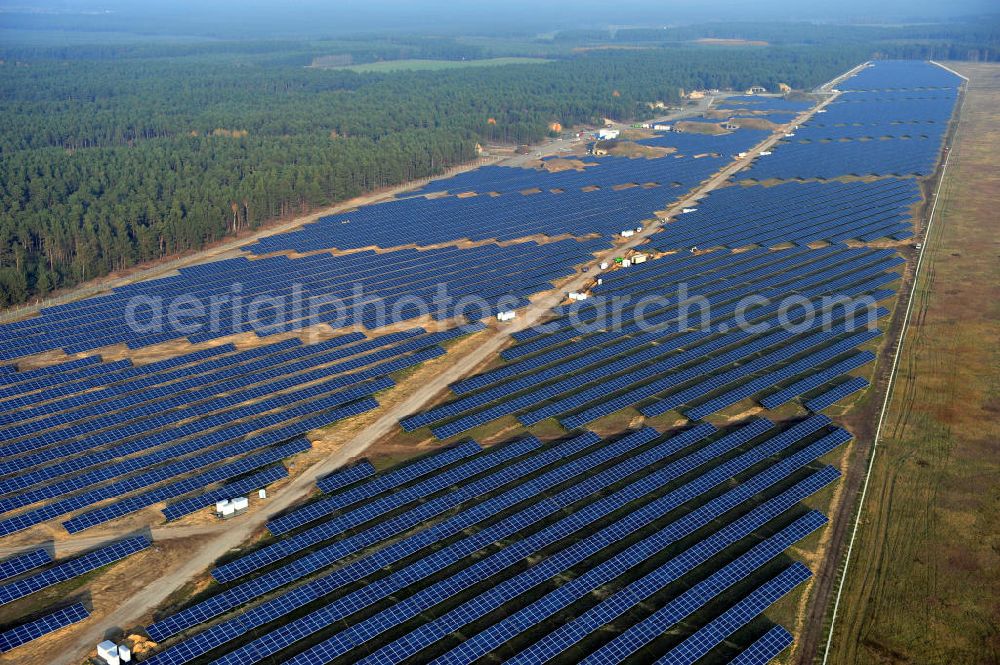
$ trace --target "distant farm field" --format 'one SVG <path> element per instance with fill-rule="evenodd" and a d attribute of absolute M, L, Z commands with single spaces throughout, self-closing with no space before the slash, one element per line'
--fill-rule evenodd
<path fill-rule="evenodd" d="M 972 79 L 915 292 L 910 324 L 899 361 L 897 380 L 886 415 L 835 626 L 828 664 L 853 665 L 872 663 L 919 663 L 930 665 L 960 663 L 996 663 L 1000 657 L 1000 613 L 995 601 L 1000 595 L 1000 545 L 1000 497 L 996 480 L 1000 471 L 1000 429 L 998 391 L 1000 367 L 1000 269 L 996 211 L 1000 201 L 1000 183 L 995 154 L 1000 145 L 1000 66 L 963 64 L 954 68 Z"/>
<path fill-rule="evenodd" d="M 535 64 L 549 62 L 549 60 L 542 58 L 520 57 L 500 57 L 491 59 L 460 60 L 406 59 L 340 66 L 335 69 L 345 69 L 360 72 L 373 72 L 378 73 L 394 71 L 435 70 L 454 69 L 472 67 L 509 65 L 516 64 Z"/>

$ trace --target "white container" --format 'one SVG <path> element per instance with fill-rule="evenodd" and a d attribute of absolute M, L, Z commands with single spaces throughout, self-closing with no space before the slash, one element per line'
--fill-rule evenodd
<path fill-rule="evenodd" d="M 120 659 L 123 663 L 131 662 L 131 652 L 129 647 L 125 644 L 120 644 L 122 645 L 118 645 L 118 655 Z"/>
<path fill-rule="evenodd" d="M 621 231 L 620 235 L 625 238 L 633 236 L 635 232 L 631 229 L 627 229 L 622 231 Z"/>
<path fill-rule="evenodd" d="M 496 317 L 498 321 L 506 321 L 513 320 L 516 316 L 516 312 L 512 310 L 508 310 L 497 313 Z"/>
<path fill-rule="evenodd" d="M 793 137 L 796 135 L 793 133 L 787 133 L 783 136 L 788 137 Z"/>
<path fill-rule="evenodd" d="M 262 488 L 258 490 L 258 495 L 259 499 L 266 499 L 267 497 L 267 490 Z"/>
<path fill-rule="evenodd" d="M 600 269 L 603 270 L 607 270 L 609 266 L 609 263 L 607 262 L 602 262 L 600 265 Z"/>
<path fill-rule="evenodd" d="M 747 153 L 745 152 L 739 152 L 737 156 L 741 158 L 746 157 Z"/>
<path fill-rule="evenodd" d="M 683 208 L 681 212 L 682 214 L 686 214 L 691 213 L 697 210 L 697 208 Z"/>
<path fill-rule="evenodd" d="M 603 280 L 602 278 L 598 278 L 596 282 L 597 285 L 601 285 L 603 284 Z"/>
<path fill-rule="evenodd" d="M 632 263 L 630 259 L 624 259 L 621 264 L 622 268 L 626 268 L 631 267 Z"/>
<path fill-rule="evenodd" d="M 221 517 L 226 518 L 233 516 L 235 512 L 235 509 L 231 503 L 229 505 L 225 506 L 221 512 Z"/>
<path fill-rule="evenodd" d="M 654 124 L 652 129 L 659 131 L 670 131 L 671 129 L 671 125 L 663 124 Z"/>
<path fill-rule="evenodd" d="M 231 504 L 234 510 L 238 511 L 247 509 L 249 504 L 247 497 L 237 497 L 232 500 Z"/>
<path fill-rule="evenodd" d="M 643 229 L 643 227 L 642 226 L 638 226 L 634 229 L 636 233 L 640 233 Z"/>
<path fill-rule="evenodd" d="M 770 151 L 761 151 L 759 154 L 762 156 L 768 156 L 772 154 L 772 152 Z"/>
<path fill-rule="evenodd" d="M 109 665 L 120 665 L 120 660 L 117 646 L 113 641 L 107 640 L 97 644 L 97 651 L 99 658 Z"/>
<path fill-rule="evenodd" d="M 631 259 L 633 264 L 638 264 L 643 263 L 648 259 L 647 255 L 641 254 L 636 254 Z"/>
<path fill-rule="evenodd" d="M 226 500 L 217 501 L 215 505 L 216 512 L 221 514 L 224 510 L 229 504 L 229 499 L 224 499 Z"/>
<path fill-rule="evenodd" d="M 102 658 L 115 657 L 118 655 L 117 646 L 113 641 L 105 640 L 97 645 L 97 655 Z"/>

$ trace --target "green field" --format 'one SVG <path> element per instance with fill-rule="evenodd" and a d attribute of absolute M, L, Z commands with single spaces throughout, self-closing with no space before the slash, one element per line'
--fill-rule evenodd
<path fill-rule="evenodd" d="M 535 64 L 549 62 L 551 61 L 543 58 L 521 57 L 498 57 L 486 59 L 464 60 L 403 59 L 333 67 L 333 69 L 345 69 L 358 72 L 379 73 L 398 71 L 433 70 L 455 69 L 471 67 L 512 65 L 513 64 Z"/>

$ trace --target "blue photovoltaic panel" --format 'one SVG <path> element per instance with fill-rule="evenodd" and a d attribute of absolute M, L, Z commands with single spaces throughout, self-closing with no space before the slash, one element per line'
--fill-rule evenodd
<path fill-rule="evenodd" d="M 634 457 L 626 456 L 629 452 L 658 437 L 657 431 L 646 428 L 605 446 L 600 446 L 584 456 L 534 478 L 430 527 L 423 533 L 410 536 L 318 579 L 309 582 L 242 615 L 237 625 L 230 621 L 186 641 L 184 650 L 171 650 L 160 659 L 171 664 L 187 662 L 188 654 L 202 653 L 219 639 L 225 640 L 288 613 L 320 596 L 429 546 L 493 516 L 512 506 L 526 502 L 532 504 L 511 516 L 426 557 L 393 574 L 403 587 L 413 584 L 415 580 L 460 561 L 479 548 L 505 538 L 588 495 L 634 473 L 646 470 L 649 464 L 674 452 L 696 436 L 696 432 L 663 443 Z M 149 632 L 160 640 L 192 625 L 191 621 L 202 621 L 268 591 L 273 573 L 233 588 L 150 627 Z M 577 453 L 601 441 L 592 432 L 556 445 L 537 457 L 518 464 L 522 470 L 513 469 L 517 475 L 529 474 L 531 469 Z M 568 480 L 590 472 L 604 461 L 625 457 L 625 461 L 609 469 L 579 480 L 570 487 L 543 501 L 544 491 Z M 312 572 L 309 567 L 289 565 L 285 567 L 300 576 Z M 401 587 L 385 586 L 385 594 Z M 703 432 L 712 430 L 709 426 L 698 428 Z M 290 581 L 286 576 L 274 583 Z"/>
<path fill-rule="evenodd" d="M 769 456 L 791 439 L 799 440 L 792 430 L 808 431 L 804 422 L 779 436 L 677 488 L 630 513 L 627 518 L 575 542 L 570 547 L 534 565 L 523 573 L 506 579 L 492 589 L 419 628 L 408 644 L 412 648 L 431 643 L 509 599 L 520 595 L 528 588 L 595 554 L 634 531 L 668 513 Z M 387 611 L 367 619 L 302 653 L 291 662 L 309 662 L 309 658 L 331 658 L 353 648 L 360 636 L 384 631 L 452 595 L 472 582 L 492 575 L 528 555 L 551 533 L 565 527 L 563 521 L 477 563 L 453 577 L 426 588 L 391 609 L 391 619 Z M 843 441 L 814 443 L 647 538 L 642 546 L 629 547 L 628 556 L 640 556 L 644 547 L 660 547 L 714 518 L 765 489 Z M 723 443 L 725 436 L 717 445 L 710 445 L 653 473 L 634 484 L 587 507 L 570 518 L 569 524 L 585 516 L 592 520 L 611 512 L 724 453 L 726 448 L 741 445 L 741 440 Z M 442 658 L 442 662 L 474 660 L 508 637 L 511 626 L 505 621 L 465 641 Z M 816 423 L 829 422 L 820 418 Z"/>
<path fill-rule="evenodd" d="M 483 451 L 477 442 L 470 440 L 394 470 L 376 476 L 369 480 L 297 509 L 283 516 L 268 522 L 268 529 L 275 535 L 281 534 L 330 514 L 335 510 L 341 510 L 362 500 L 373 497 L 418 478 L 429 475 L 443 467 Z M 339 476 L 335 478 L 328 476 L 317 483 L 321 490 L 334 492 L 338 486 Z"/>
<path fill-rule="evenodd" d="M 585 659 L 586 664 L 619 662 L 636 652 L 722 594 L 735 584 L 749 577 L 791 545 L 826 523 L 826 518 L 815 510 L 793 522 L 772 536 L 762 541 L 670 600 L 644 619 L 624 630 Z M 760 519 L 772 519 L 840 476 L 832 467 L 827 467 L 797 484 L 793 489 L 769 501 L 708 539 L 709 551 L 696 550 L 695 561 L 701 561 L 718 552 L 718 546 L 712 547 L 711 541 L 727 531 L 732 531 L 755 513 L 761 513 Z M 651 578 L 657 582 L 657 575 L 676 567 L 671 562 L 627 588 L 638 588 L 646 594 L 656 589 L 642 586 Z M 565 632 L 562 628 L 552 634 L 557 636 Z M 679 578 L 676 574 L 666 579 L 670 581 Z"/>
<path fill-rule="evenodd" d="M 416 501 L 421 501 L 435 493 L 465 482 L 476 475 L 537 449 L 541 444 L 535 437 L 527 437 L 502 446 L 488 449 L 445 471 L 433 475 L 428 479 L 345 512 L 293 536 L 253 552 L 213 570 L 211 575 L 221 582 L 226 582 L 239 577 L 319 543 L 336 537 L 348 530 L 372 522 L 376 523 L 385 519 L 385 515 Z M 434 505 L 433 501 L 423 504 L 423 509 Z"/>
<path fill-rule="evenodd" d="M 814 443 L 694 510 L 616 555 L 589 569 L 533 604 L 506 616 L 498 622 L 474 636 L 467 636 L 463 643 L 437 659 L 434 663 L 471 663 L 519 634 L 522 628 L 561 610 L 672 543 L 690 534 L 785 478 L 791 473 L 829 451 L 843 441 Z M 453 631 L 470 620 L 494 609 L 561 571 L 567 565 L 573 565 L 576 560 L 554 555 L 515 577 L 500 583 L 489 591 L 418 629 L 428 644 Z M 747 468 L 766 450 L 766 443 L 694 480 L 690 485 L 700 485 L 699 493 Z M 664 496 L 632 514 L 631 528 L 637 528 L 646 522 L 644 513 L 651 507 L 668 503 L 687 488 L 682 487 Z M 330 640 L 311 651 L 329 653 Z M 600 542 L 606 544 L 618 540 L 602 532 Z M 567 549 L 587 547 L 588 538 Z M 584 551 L 584 559 L 601 550 L 602 545 L 591 551 Z M 681 502 L 691 499 L 690 492 Z"/>
<path fill-rule="evenodd" d="M 47 614 L 35 620 L 0 633 L 0 652 L 6 652 L 58 629 L 86 619 L 90 614 L 82 604 L 78 603 Z"/>
<path fill-rule="evenodd" d="M 767 665 L 783 651 L 793 643 L 793 636 L 784 628 L 780 626 L 775 626 L 739 654 L 731 661 L 730 665 Z"/>
<path fill-rule="evenodd" d="M 87 573 L 108 564 L 124 558 L 131 554 L 149 547 L 150 543 L 146 537 L 142 536 L 120 541 L 65 562 L 31 576 L 0 586 L 0 604 L 6 604 L 42 589 Z"/>
<path fill-rule="evenodd" d="M 47 550 L 43 549 L 39 549 L 23 554 L 14 556 L 0 562 L 0 580 L 5 580 L 16 576 L 33 569 L 50 563 L 52 559 Z"/>
<path fill-rule="evenodd" d="M 443 559 L 432 567 L 428 558 L 377 583 L 380 593 L 390 594 L 411 584 L 415 574 L 422 576 L 433 573 L 488 544 L 502 540 L 511 532 L 499 530 L 501 526 L 518 530 L 607 486 L 631 474 L 649 472 L 649 463 L 690 446 L 715 430 L 710 424 L 702 424 L 669 439 L 648 453 L 627 460 L 563 491 L 553 499 L 542 504 L 544 512 L 531 511 L 529 523 L 522 520 L 529 512 L 517 514 L 461 543 L 474 543 L 468 550 L 459 542 L 434 555 L 429 559 Z M 671 466 L 648 477 L 638 479 L 625 488 L 574 515 L 563 518 L 559 522 L 504 553 L 501 559 L 512 562 L 546 543 L 555 542 L 651 491 L 660 484 L 683 473 L 696 461 Z M 365 604 L 377 601 L 375 587 L 369 586 L 367 590 L 339 601 L 290 624 L 291 630 L 272 633 L 227 656 L 225 662 L 243 662 L 241 654 L 251 649 L 253 654 L 272 653 L 295 640 L 292 636 L 296 631 L 313 632 L 346 611 L 350 613 L 357 603 L 356 598 L 363 596 Z M 656 431 L 647 428 L 587 455 L 574 464 L 577 470 L 592 469 L 603 459 L 620 455 L 630 447 L 656 438 Z M 555 480 L 550 473 L 538 479 L 547 485 L 537 486 L 533 480 L 521 496 L 538 497 L 537 492 Z M 288 601 L 285 597 L 271 608 L 272 612 L 288 612 Z M 304 602 L 311 602 L 317 595 L 308 583 Z M 474 581 L 481 565 L 468 572 L 461 578 Z M 584 443 L 591 445 L 597 440 L 593 434 L 582 435 Z M 712 454 L 700 451 L 690 457 L 700 459 Z M 424 599 L 436 597 L 432 591 L 423 595 Z M 495 560 L 485 566 L 497 565 Z M 188 661 L 168 660 L 173 663 Z M 564 477 L 554 471 L 555 477 Z M 569 443 L 582 439 L 578 437 Z"/>
<path fill-rule="evenodd" d="M 338 490 L 363 478 L 371 476 L 375 474 L 375 469 L 368 460 L 363 460 L 349 467 L 340 469 L 323 477 L 317 481 L 317 485 L 323 491 L 329 493 Z"/>
<path fill-rule="evenodd" d="M 511 663 L 535 663 L 549 660 L 578 642 L 587 635 L 610 623 L 634 606 L 661 590 L 709 559 L 783 513 L 822 484 L 808 480 L 791 490 L 765 503 L 743 518 L 737 520 L 573 619 L 506 662 Z M 826 518 L 816 511 L 809 513 L 716 572 L 711 577 L 688 590 L 659 610 L 645 621 L 620 635 L 604 650 L 595 654 L 594 661 L 602 660 L 605 653 L 613 653 L 621 657 L 645 644 L 648 638 L 654 637 L 735 582 L 749 575 L 793 544 L 826 523 Z M 550 602 L 547 610 L 559 607 Z"/>
<path fill-rule="evenodd" d="M 729 635 L 748 623 L 784 595 L 809 578 L 813 574 L 802 564 L 796 561 L 787 568 L 688 638 L 657 661 L 657 665 L 692 665 Z"/>
<path fill-rule="evenodd" d="M 805 407 L 811 411 L 819 411 L 826 408 L 853 393 L 867 388 L 869 384 L 867 380 L 861 377 L 854 377 L 838 385 L 815 397 L 808 400 L 804 403 Z"/>

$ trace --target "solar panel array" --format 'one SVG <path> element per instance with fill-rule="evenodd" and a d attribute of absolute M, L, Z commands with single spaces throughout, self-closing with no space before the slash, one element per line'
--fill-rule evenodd
<path fill-rule="evenodd" d="M 552 443 L 526 436 L 486 449 L 469 440 L 381 473 L 364 461 L 319 480 L 323 495 L 272 520 L 263 546 L 218 566 L 208 595 L 148 627 L 162 649 L 145 662 L 174 665 L 205 659 L 221 665 L 275 660 L 310 665 L 344 657 L 354 662 L 473 662 L 487 655 L 514 662 L 543 662 L 559 656 L 594 663 L 621 662 L 640 650 L 658 662 L 690 663 L 733 648 L 722 644 L 740 632 L 738 663 L 764 663 L 789 645 L 791 636 L 776 625 L 751 634 L 747 626 L 811 573 L 799 562 L 777 571 L 777 556 L 827 521 L 800 503 L 840 476 L 819 460 L 851 438 L 818 412 L 868 384 L 849 375 L 875 358 L 858 347 L 874 342 L 901 259 L 893 250 L 845 246 L 844 240 L 902 239 L 912 232 L 908 213 L 920 190 L 910 176 L 865 181 L 723 187 L 654 236 L 653 249 L 758 248 L 674 253 L 604 275 L 588 301 L 556 308 L 547 322 L 517 333 L 500 366 L 456 383 L 453 400 L 403 420 L 405 429 L 427 428 L 442 440 L 512 414 L 525 426 L 555 417 L 570 434 Z M 641 142 L 675 148 L 678 155 L 649 160 L 595 158 L 595 166 L 557 173 L 495 166 L 434 183 L 420 193 L 449 192 L 448 196 L 404 198 L 331 217 L 251 245 L 254 254 L 518 239 L 534 235 L 589 237 L 551 242 L 231 259 L 184 269 L 176 276 L 127 286 L 110 294 L 44 310 L 39 317 L 0 327 L 7 340 L 0 361 L 57 349 L 76 354 L 120 343 L 136 348 L 184 337 L 195 343 L 251 330 L 261 337 L 318 323 L 380 327 L 379 306 L 399 310 L 393 323 L 423 314 L 405 302 L 415 294 L 443 304 L 435 289 L 485 297 L 489 312 L 519 306 L 610 243 L 600 238 L 638 225 L 767 134 L 741 130 L 720 136 L 668 133 Z M 71 534 L 167 500 L 164 516 L 173 519 L 287 476 L 282 460 L 308 448 L 303 432 L 376 407 L 375 393 L 394 385 L 388 375 L 444 353 L 440 344 L 483 325 L 430 334 L 415 328 L 370 340 L 357 332 L 308 346 L 293 339 L 243 352 L 229 343 L 140 367 L 94 355 L 39 369 L 0 368 L 0 536 L 61 516 Z M 956 96 L 957 79 L 927 64 L 878 63 L 840 85 L 846 92 L 742 175 L 753 179 L 926 174 L 933 169 Z M 130 300 L 186 292 L 205 298 L 227 294 L 238 283 L 246 297 L 286 297 L 302 287 L 307 304 L 334 297 L 357 307 L 344 317 L 329 304 L 283 319 L 269 310 L 242 321 L 224 304 L 221 329 L 140 333 L 121 324 Z M 8 603 L 149 547 L 141 536 L 48 567 L 43 549 L 0 562 L 0 603 Z M 648 426 L 605 440 L 582 427 L 624 408 L 652 419 L 676 411 L 693 422 L 664 434 Z M 796 400 L 813 413 L 779 426 L 761 417 L 723 428 L 697 421 L 751 399 L 768 409 Z M 788 121 L 805 103 L 753 96 L 726 100 L 734 114 Z M 74 606 L 0 634 L 0 650 L 86 617 Z M 791 294 L 820 315 L 790 317 L 778 300 Z M 464 313 L 444 305 L 430 315 L 442 320 Z M 626 302 L 609 320 L 606 299 Z"/>
<path fill-rule="evenodd" d="M 486 166 L 447 178 L 436 180 L 415 191 L 420 194 L 447 192 L 454 195 L 468 193 L 514 193 L 536 189 L 549 190 L 554 189 L 577 190 L 589 187 L 608 188 L 625 184 L 657 183 L 663 185 L 681 184 L 689 187 L 707 175 L 706 169 L 720 167 L 714 160 L 691 159 L 695 154 L 710 153 L 725 155 L 730 151 L 722 141 L 710 142 L 700 135 L 674 135 L 681 137 L 676 145 L 685 148 L 671 154 L 669 159 L 647 159 L 637 160 L 624 157 L 588 155 L 584 158 L 570 157 L 582 161 L 586 166 L 581 169 L 550 171 L 546 169 L 503 166 Z M 759 142 L 762 137 L 759 133 L 748 130 L 740 134 L 741 144 Z M 413 200 L 409 205 L 419 210 L 435 206 Z M 683 144 L 683 137 L 696 137 L 694 142 Z M 645 139 L 638 143 L 649 144 Z M 411 191 L 403 196 L 413 196 Z"/>
<path fill-rule="evenodd" d="M 870 361 L 872 356 L 856 356 L 855 348 L 880 335 L 873 322 L 888 311 L 874 307 L 874 303 L 892 293 L 882 287 L 900 277 L 889 270 L 903 262 L 893 251 L 835 245 L 820 250 L 796 249 L 668 256 L 607 274 L 590 301 L 557 311 L 555 319 L 515 334 L 519 343 L 501 353 L 510 363 L 454 385 L 455 400 L 401 420 L 407 431 L 428 426 L 442 440 L 512 414 L 526 426 L 554 416 L 567 428 L 576 428 L 625 408 L 637 407 L 648 417 L 687 405 L 690 418 L 703 418 L 748 398 L 763 394 L 841 364 L 848 355 Z M 801 326 L 786 327 L 779 300 L 791 294 L 814 305 L 818 314 Z M 704 315 L 684 320 L 686 304 L 699 299 L 710 305 Z M 773 300 L 740 311 L 746 296 L 768 297 Z M 840 295 L 856 298 L 850 305 L 829 306 Z M 605 315 L 615 310 L 615 322 Z"/>
<path fill-rule="evenodd" d="M 241 351 L 224 344 L 222 353 L 183 355 L 183 364 L 155 363 L 105 377 L 100 387 L 87 377 L 71 381 L 66 373 L 49 372 L 45 378 L 62 381 L 56 393 L 34 387 L 14 401 L 0 401 L 0 411 L 9 418 L 0 427 L 0 513 L 0 534 L 8 534 L 85 508 L 90 511 L 64 522 L 68 530 L 75 532 L 166 500 L 181 499 L 164 511 L 170 520 L 211 504 L 222 489 L 205 492 L 204 487 L 221 482 L 236 482 L 232 491 L 246 492 L 273 482 L 287 473 L 277 461 L 309 449 L 301 434 L 377 407 L 373 395 L 394 385 L 388 375 L 444 354 L 441 343 L 483 328 L 482 323 L 431 334 L 418 327 L 368 340 L 358 332 L 307 345 L 293 340 Z M 87 363 L 88 371 L 101 364 Z"/>
<path fill-rule="evenodd" d="M 80 602 L 64 608 L 48 613 L 37 619 L 17 626 L 0 633 L 0 653 L 9 651 L 15 648 L 61 628 L 86 619 L 90 614 Z"/>
<path fill-rule="evenodd" d="M 665 208 L 676 197 L 720 168 L 720 159 L 695 159 L 699 172 L 676 190 L 671 186 L 674 179 L 653 187 L 636 186 L 623 189 L 606 188 L 593 191 L 574 189 L 556 192 L 545 190 L 527 195 L 516 192 L 492 196 L 427 198 L 419 197 L 398 200 L 361 208 L 356 211 L 323 218 L 296 231 L 262 239 L 247 249 L 259 254 L 288 250 L 303 252 L 334 248 L 347 249 L 452 243 L 462 240 L 481 241 L 487 240 L 508 241 L 541 234 L 553 237 L 568 234 L 583 236 L 594 233 L 609 236 L 623 229 L 632 228 L 654 216 L 654 211 Z M 638 177 L 644 184 L 653 175 Z"/>
<path fill-rule="evenodd" d="M 715 190 L 699 202 L 695 211 L 682 215 L 653 237 L 653 245 L 662 251 L 696 248 L 704 249 L 719 247 L 737 248 L 752 245 L 771 247 L 790 242 L 799 245 L 822 241 L 838 243 L 853 239 L 869 241 L 884 237 L 912 234 L 911 207 L 920 200 L 919 186 L 915 180 L 890 178 L 873 182 L 787 183 L 769 187 L 726 187 Z"/>
<path fill-rule="evenodd" d="M 564 277 L 596 251 L 610 246 L 607 240 L 566 240 L 538 244 L 532 241 L 500 246 L 495 244 L 379 253 L 369 251 L 335 256 L 328 253 L 292 258 L 283 255 L 253 260 L 242 257 L 217 261 L 207 273 L 202 265 L 181 269 L 178 275 L 124 286 L 106 295 L 43 309 L 36 318 L 0 325 L 6 342 L 0 352 L 0 361 L 60 349 L 70 353 L 85 352 L 120 343 L 134 349 L 183 338 L 196 343 L 248 332 L 264 337 L 322 323 L 336 327 L 362 326 L 370 330 L 427 315 L 441 321 L 462 315 L 478 319 L 500 310 L 521 307 L 527 295 L 550 289 L 552 281 Z M 602 199 L 593 215 L 616 230 L 632 227 L 664 204 L 664 196 L 655 189 L 635 188 L 595 195 Z M 568 233 L 540 203 L 518 194 L 525 202 L 519 209 L 522 216 L 551 221 L 553 236 Z M 202 307 L 186 307 L 176 322 L 154 304 L 176 303 L 179 296 Z M 417 227 L 409 220 L 395 220 L 391 233 L 398 237 Z M 273 236 L 270 242 L 289 242 L 300 251 L 307 251 L 291 233 Z M 488 224 L 493 228 L 512 224 L 508 211 Z M 463 209 L 455 214 L 462 219 L 476 219 L 477 211 Z M 580 203 L 570 204 L 564 214 L 578 218 Z M 462 309 L 463 296 L 475 296 L 478 301 Z M 536 231 L 518 232 L 508 238 L 518 238 Z M 441 220 L 434 216 L 427 224 L 440 225 Z M 413 237 L 413 241 L 427 244 L 427 238 Z"/>
<path fill-rule="evenodd" d="M 737 177 L 755 180 L 813 178 L 829 179 L 847 175 L 909 176 L 927 176 L 933 172 L 951 116 L 957 102 L 960 78 L 935 65 L 910 61 L 879 61 L 837 85 L 844 92 L 774 148 L 771 155 L 757 157 L 752 166 Z"/>
<path fill-rule="evenodd" d="M 90 572 L 142 550 L 150 546 L 150 541 L 144 536 L 125 539 L 64 562 L 58 563 L 54 566 L 40 572 L 0 586 L 0 604 L 9 603 L 43 589 Z"/>
<path fill-rule="evenodd" d="M 765 665 L 770 662 L 793 643 L 793 636 L 787 630 L 780 626 L 775 626 L 731 661 L 731 665 Z"/>
<path fill-rule="evenodd" d="M 274 659 L 296 663 L 321 663 L 349 653 L 352 662 L 388 663 L 414 658 L 419 661 L 469 662 L 488 652 L 509 658 L 508 640 L 542 644 L 524 657 L 570 647 L 595 652 L 609 636 L 598 628 L 628 611 L 631 622 L 645 619 L 635 608 L 656 589 L 673 588 L 697 569 L 709 599 L 714 580 L 722 575 L 736 592 L 757 584 L 762 565 L 826 522 L 818 512 L 798 510 L 800 502 L 838 477 L 837 471 L 816 461 L 851 437 L 818 414 L 793 425 L 778 427 L 764 419 L 753 419 L 721 431 L 706 423 L 665 435 L 647 427 L 607 441 L 589 432 L 546 445 L 527 438 L 479 452 L 429 472 L 432 479 L 517 446 L 515 457 L 479 476 L 441 481 L 435 493 L 411 492 L 417 509 L 458 492 L 463 498 L 437 515 L 415 524 L 400 538 L 392 524 L 402 513 L 383 510 L 366 517 L 365 531 L 342 533 L 322 548 L 296 552 L 269 567 L 223 584 L 214 594 L 148 627 L 149 635 L 166 647 L 146 662 L 157 665 L 186 663 L 206 658 L 221 665 Z M 388 501 L 426 482 L 424 474 L 366 500 L 363 507 Z M 351 543 L 367 531 L 376 535 L 360 550 Z M 553 584 L 569 570 L 580 570 L 570 583 Z M 364 478 L 337 491 L 332 497 L 372 481 Z M 307 526 L 275 542 L 287 542 L 312 528 Z M 762 529 L 770 533 L 763 542 L 747 538 Z M 610 584 L 622 590 L 610 595 L 598 592 Z M 465 639 L 459 643 L 451 636 L 460 628 Z M 588 626 L 583 634 L 565 626 Z M 661 654 L 670 650 L 669 640 L 660 645 Z"/>
<path fill-rule="evenodd" d="M 51 557 L 46 549 L 37 549 L 35 550 L 8 558 L 0 562 L 0 580 L 6 580 L 21 574 L 27 571 L 46 565 L 52 561 Z"/>

